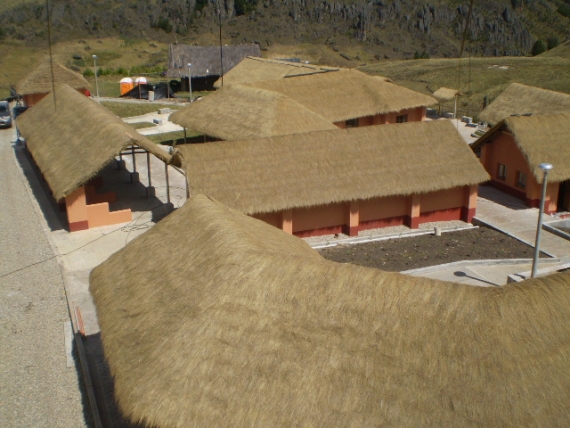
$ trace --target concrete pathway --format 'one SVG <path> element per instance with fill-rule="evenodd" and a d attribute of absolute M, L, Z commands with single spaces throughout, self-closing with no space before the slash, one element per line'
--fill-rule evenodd
<path fill-rule="evenodd" d="M 519 281 L 528 277 L 532 266 L 532 259 L 504 259 L 502 260 L 469 260 L 410 270 L 401 273 L 451 282 L 485 287 L 494 286 L 501 286 L 507 284 L 509 275 L 517 276 Z M 553 273 L 560 265 L 563 261 L 559 259 L 545 258 L 539 259 L 538 270 L 538 276 L 543 272 Z"/>
<path fill-rule="evenodd" d="M 0 427 L 87 427 L 90 419 L 90 409 L 84 410 L 85 403 L 83 395 L 82 379 L 77 361 L 72 353 L 72 330 L 61 271 L 44 231 L 48 226 L 28 185 L 28 171 L 23 171 L 19 161 L 14 152 L 15 128 L 0 131 L 0 356 Z"/>
<path fill-rule="evenodd" d="M 522 201 L 489 186 L 480 186 L 477 206 L 476 221 L 501 231 L 533 247 L 535 243 L 538 214 L 538 209 L 526 207 Z M 540 247 L 541 251 L 552 257 L 570 257 L 570 242 L 543 229 Z M 554 220 L 550 215 L 544 215 L 543 222 Z"/>

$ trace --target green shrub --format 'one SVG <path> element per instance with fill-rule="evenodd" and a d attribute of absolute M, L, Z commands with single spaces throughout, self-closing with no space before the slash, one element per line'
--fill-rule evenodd
<path fill-rule="evenodd" d="M 554 48 L 558 46 L 560 42 L 559 43 L 559 39 L 555 36 L 551 36 L 553 37 L 548 37 L 546 41 L 547 43 L 547 49 L 549 50 Z"/>
<path fill-rule="evenodd" d="M 162 29 L 163 30 L 167 33 L 171 33 L 173 29 L 172 25 L 167 17 L 160 17 L 154 27 L 158 29 Z"/>
<path fill-rule="evenodd" d="M 92 69 L 90 68 L 86 68 L 83 72 L 83 76 L 86 77 L 93 77 L 95 75 Z"/>
<path fill-rule="evenodd" d="M 570 17 L 570 6 L 566 5 L 567 4 L 562 4 L 558 7 L 557 12 L 566 17 Z"/>
<path fill-rule="evenodd" d="M 532 55 L 535 56 L 540 54 L 546 51 L 547 50 L 545 45 L 543 41 L 541 40 L 537 40 L 533 46 L 532 49 Z"/>

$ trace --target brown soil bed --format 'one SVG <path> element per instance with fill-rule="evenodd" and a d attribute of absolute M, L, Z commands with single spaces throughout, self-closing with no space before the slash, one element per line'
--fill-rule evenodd
<path fill-rule="evenodd" d="M 401 271 L 464 260 L 501 259 L 516 258 L 533 258 L 533 248 L 502 233 L 486 227 L 481 227 L 468 230 L 444 233 L 438 237 L 434 235 L 425 235 L 421 237 L 393 239 L 353 245 L 340 245 L 319 250 L 320 254 L 327 259 L 343 263 L 352 263 L 357 265 L 381 269 L 387 271 Z M 548 257 L 542 253 L 540 257 Z"/>

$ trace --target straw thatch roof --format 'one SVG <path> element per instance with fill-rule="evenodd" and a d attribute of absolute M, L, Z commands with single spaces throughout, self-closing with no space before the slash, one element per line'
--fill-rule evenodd
<path fill-rule="evenodd" d="M 279 93 L 238 85 L 234 85 L 224 88 L 170 115 L 170 121 L 203 134 L 225 140 L 248 139 L 290 134 L 319 130 L 338 129 L 332 123 L 298 103 Z"/>
<path fill-rule="evenodd" d="M 491 103 L 479 114 L 480 119 L 491 124 L 495 124 L 507 117 L 516 114 L 521 115 L 525 114 L 540 115 L 546 115 L 564 113 L 570 113 L 570 95 L 563 93 L 517 83 L 512 83 Z"/>
<path fill-rule="evenodd" d="M 323 259 L 303 241 L 255 219 L 246 217 L 202 196 L 194 196 L 182 207 L 91 271 L 90 290 L 95 301 L 105 354 L 113 376 L 117 400 L 126 417 L 154 427 L 380 427 L 561 427 L 570 425 L 570 275 L 562 273 L 499 287 L 476 287 L 337 263 Z"/>
<path fill-rule="evenodd" d="M 56 109 L 54 109 L 54 93 L 50 94 L 17 119 L 20 132 L 26 139 L 27 147 L 50 187 L 56 200 L 60 200 L 91 179 L 125 148 L 136 145 L 148 151 L 165 162 L 170 161 L 170 155 L 96 102 L 66 85 L 62 85 L 56 88 Z"/>
<path fill-rule="evenodd" d="M 38 93 L 48 93 L 53 91 L 51 66 L 49 60 L 45 60 L 22 81 L 17 86 L 17 92 L 22 95 Z M 83 76 L 57 63 L 53 63 L 53 70 L 55 85 L 65 84 L 77 90 L 91 88 L 91 86 Z"/>
<path fill-rule="evenodd" d="M 325 67 L 308 64 L 287 61 L 267 59 L 255 57 L 247 57 L 238 64 L 224 76 L 224 86 L 235 84 L 251 83 L 310 74 L 323 73 L 340 70 L 337 68 Z M 221 78 L 215 82 L 214 87 L 218 88 L 221 87 Z"/>
<path fill-rule="evenodd" d="M 484 182 L 490 178 L 450 121 L 433 121 L 322 131 L 247 141 L 218 142 L 199 145 L 179 146 L 173 157 L 173 162 L 186 170 L 188 181 L 193 193 L 202 193 L 213 197 L 225 204 L 247 214 L 272 212 L 287 209 L 387 196 L 417 194 Z"/>
<path fill-rule="evenodd" d="M 479 151 L 482 145 L 492 141 L 494 137 L 503 132 L 511 133 L 517 145 L 525 157 L 537 181 L 542 184 L 543 173 L 539 166 L 543 162 L 551 163 L 554 167 L 549 173 L 548 182 L 560 182 L 570 179 L 570 113 L 557 115 L 534 116 L 512 116 L 501 121 L 471 145 L 472 151 Z"/>
<path fill-rule="evenodd" d="M 459 90 L 443 87 L 441 87 L 432 94 L 438 101 L 446 101 L 454 99 L 455 97 L 460 95 L 461 94 Z"/>
<path fill-rule="evenodd" d="M 293 78 L 259 82 L 251 85 L 259 88 L 279 92 L 291 98 L 332 122 L 342 121 L 362 117 L 401 111 L 405 109 L 431 105 L 437 102 L 434 98 L 388 82 L 383 78 L 369 75 L 355 70 L 341 70 L 333 73 L 321 73 Z"/>
<path fill-rule="evenodd" d="M 220 61 L 220 50 L 219 46 L 212 46 L 208 47 L 200 46 L 193 46 L 181 44 L 171 44 L 169 50 L 169 56 L 167 76 L 171 78 L 188 77 L 188 69 L 187 65 L 191 62 L 191 73 L 193 78 L 211 76 L 220 76 L 222 72 Z M 256 44 L 246 44 L 242 45 L 226 45 L 222 47 L 223 57 L 223 69 L 224 75 L 244 59 L 249 56 L 256 57 L 261 56 L 260 46 Z"/>

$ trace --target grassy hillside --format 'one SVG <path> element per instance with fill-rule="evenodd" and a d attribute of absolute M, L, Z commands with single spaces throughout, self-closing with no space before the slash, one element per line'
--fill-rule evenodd
<path fill-rule="evenodd" d="M 1 0 L 0 3 L 0 13 L 6 10 L 9 10 L 14 8 L 14 7 L 28 3 L 38 3 L 42 0 Z M 45 4 L 45 0 L 43 1 Z"/>
<path fill-rule="evenodd" d="M 390 77 L 396 83 L 424 93 L 431 93 L 441 87 L 458 88 L 464 93 L 458 105 L 458 114 L 477 117 L 483 106 L 484 96 L 488 96 L 490 101 L 497 97 L 510 83 L 516 82 L 562 92 L 570 93 L 570 58 L 550 57 L 522 57 L 481 58 L 463 59 L 460 64 L 459 59 L 437 59 L 393 61 L 359 68 L 368 73 Z M 453 109 L 450 102 L 448 110 Z"/>
<path fill-rule="evenodd" d="M 87 68 L 93 68 L 92 54 L 98 55 L 97 66 L 107 68 L 117 68 L 122 67 L 130 69 L 134 66 L 166 65 L 168 56 L 168 45 L 157 41 L 147 40 L 142 39 L 137 41 L 117 38 L 107 38 L 105 39 L 86 39 L 63 42 L 55 44 L 52 48 L 54 61 L 69 67 L 74 66 L 81 72 Z M 38 63 L 48 56 L 48 48 L 34 47 L 21 41 L 5 40 L 0 44 L 0 98 L 8 97 L 10 85 L 16 85 L 30 73 Z M 102 84 L 118 82 L 121 76 L 109 76 L 100 79 Z M 114 85 L 116 92 L 118 92 L 118 85 Z M 87 79 L 93 84 L 95 79 Z M 108 95 L 116 95 L 111 90 Z M 79 55 L 81 59 L 73 59 Z M 107 94 L 102 92 L 102 96 Z"/>
<path fill-rule="evenodd" d="M 552 49 L 540 54 L 540 57 L 555 57 L 570 58 L 570 40 L 569 40 Z"/>

